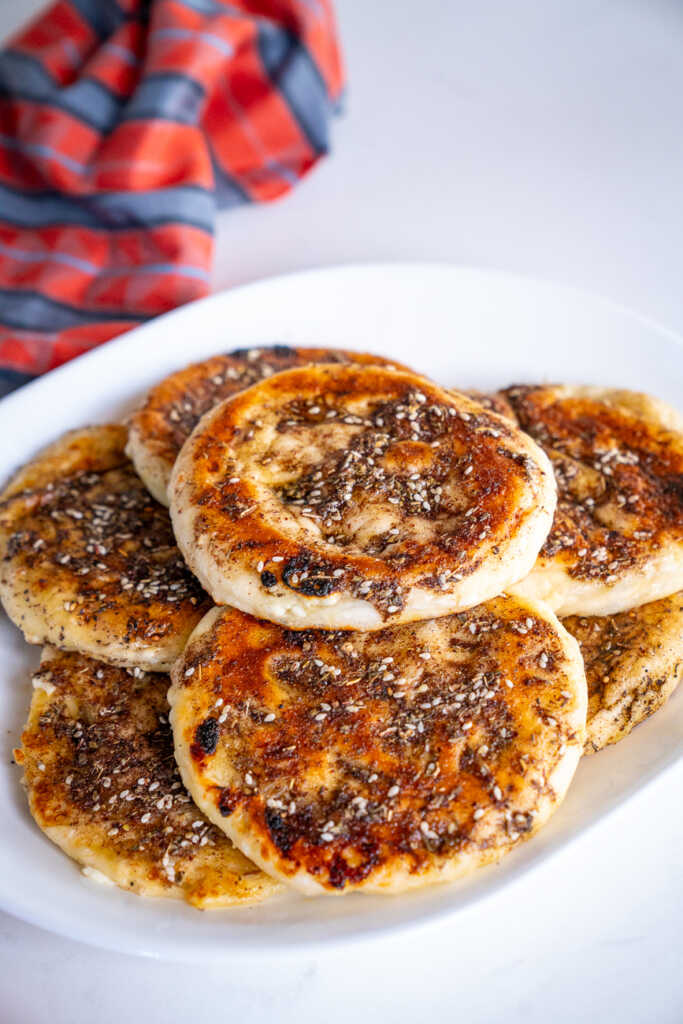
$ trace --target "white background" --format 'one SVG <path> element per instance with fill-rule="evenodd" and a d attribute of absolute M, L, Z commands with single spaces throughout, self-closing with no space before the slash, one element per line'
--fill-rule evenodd
<path fill-rule="evenodd" d="M 220 220 L 216 266 L 217 288 L 308 265 L 379 259 L 433 259 L 510 269 L 590 288 L 683 331 L 680 265 L 683 218 L 683 5 L 672 0 L 538 0 L 419 0 L 337 0 L 350 78 L 347 116 L 335 126 L 335 155 L 283 203 L 228 212 Z M 573 1022 L 577 1019 L 679 1024 L 683 1017 L 680 923 L 682 910 L 683 766 L 671 771 L 588 834 L 497 896 L 439 925 L 317 956 L 245 959 L 200 968 L 138 960 L 79 946 L 0 915 L 0 1021 L 4 1024 L 107 1024 L 140 1014 L 148 1024 L 193 1020 L 400 1022 L 431 1017 L 466 1022 Z M 4 35 L 39 5 L 31 0 L 0 0 L 0 32 Z"/>

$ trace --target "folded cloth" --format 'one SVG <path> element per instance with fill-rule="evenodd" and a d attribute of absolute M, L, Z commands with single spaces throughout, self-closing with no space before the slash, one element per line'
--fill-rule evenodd
<path fill-rule="evenodd" d="M 205 294 L 209 290 L 215 210 L 220 206 L 273 199 L 288 191 L 328 150 L 329 121 L 340 100 L 344 75 L 330 0 L 57 0 L 0 53 L 0 384 L 6 391 L 155 315 Z"/>

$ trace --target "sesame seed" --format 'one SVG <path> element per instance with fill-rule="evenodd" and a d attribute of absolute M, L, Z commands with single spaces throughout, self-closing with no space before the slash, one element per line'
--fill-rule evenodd
<path fill-rule="evenodd" d="M 473 816 L 474 820 L 479 820 L 483 817 L 485 812 L 483 808 L 479 808 L 474 811 L 474 812 Z"/>
<path fill-rule="evenodd" d="M 400 791 L 399 785 L 394 785 L 389 788 L 387 795 L 390 799 L 391 798 L 397 795 Z"/>
<path fill-rule="evenodd" d="M 269 723 L 275 720 L 275 714 L 271 712 L 266 715 L 264 719 L 264 723 Z"/>

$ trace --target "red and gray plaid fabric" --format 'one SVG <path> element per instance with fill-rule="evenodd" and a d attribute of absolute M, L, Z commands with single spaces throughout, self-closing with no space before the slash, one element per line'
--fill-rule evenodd
<path fill-rule="evenodd" d="M 0 52 L 0 384 L 7 390 L 164 311 L 205 294 L 209 290 L 214 215 L 217 207 L 276 198 L 289 190 L 328 150 L 328 121 L 338 105 L 344 81 L 331 0 L 58 0 Z"/>

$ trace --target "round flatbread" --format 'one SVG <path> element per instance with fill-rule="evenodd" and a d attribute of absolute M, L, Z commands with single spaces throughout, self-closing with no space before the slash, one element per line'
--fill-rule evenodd
<path fill-rule="evenodd" d="M 203 909 L 260 901 L 277 891 L 277 884 L 253 864 L 199 812 L 183 786 L 175 764 L 166 697 L 168 677 L 128 672 L 80 655 L 45 648 L 39 671 L 34 676 L 31 708 L 16 760 L 23 767 L 31 814 L 47 836 L 69 856 L 85 867 L 84 873 L 98 881 L 109 881 L 138 895 L 182 898 Z"/>
<path fill-rule="evenodd" d="M 585 753 L 593 753 L 626 737 L 635 726 L 664 706 L 676 688 L 683 674 L 683 591 L 671 596 L 616 615 L 601 617 L 568 617 L 562 623 L 579 643 L 584 661 L 589 694 Z"/>
<path fill-rule="evenodd" d="M 252 859 L 271 874 L 308 894 L 359 889 L 392 892 L 454 879 L 501 856 L 540 828 L 562 801 L 581 754 L 585 738 L 586 684 L 578 646 L 548 608 L 522 599 L 500 597 L 468 612 L 370 633 L 286 630 L 231 609 L 214 609 L 201 621 L 173 672 L 169 697 L 176 755 L 183 779 L 198 805 Z"/>
<path fill-rule="evenodd" d="M 139 474 L 155 498 L 164 505 L 168 505 L 167 489 L 173 465 L 183 444 L 203 415 L 217 404 L 279 371 L 313 363 L 353 363 L 402 366 L 378 356 L 335 349 L 317 348 L 293 348 L 283 344 L 269 347 L 243 349 L 215 356 L 182 369 L 168 376 L 150 391 L 142 407 L 131 416 L 128 452 Z"/>
<path fill-rule="evenodd" d="M 461 394 L 448 392 L 413 374 L 375 367 L 313 366 L 284 372 L 250 388 L 207 413 L 184 446 L 176 462 L 169 491 L 175 536 L 188 564 L 214 600 L 291 627 L 369 629 L 446 614 L 487 600 L 529 572 L 551 524 L 555 503 L 555 486 L 550 464 L 541 450 L 512 424 Z"/>
<path fill-rule="evenodd" d="M 30 643 L 50 643 L 63 649 L 79 651 L 119 665 L 166 672 L 182 650 L 188 636 L 211 603 L 186 566 L 175 543 L 167 510 L 151 498 L 124 453 L 127 434 L 124 426 L 107 425 L 74 431 L 61 438 L 20 471 L 0 497 L 0 598 L 7 613 Z"/>
<path fill-rule="evenodd" d="M 516 386 L 502 392 L 512 406 L 519 425 L 542 446 L 552 461 L 558 488 L 558 503 L 552 528 L 530 576 L 515 588 L 520 593 L 547 601 L 561 617 L 569 615 L 611 615 L 671 595 L 683 587 L 683 420 L 672 408 L 646 395 L 627 391 L 561 386 L 536 387 Z"/>

